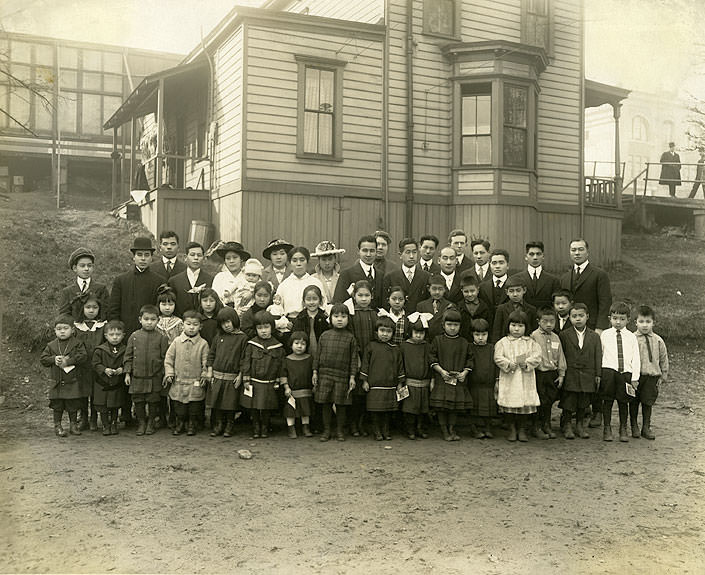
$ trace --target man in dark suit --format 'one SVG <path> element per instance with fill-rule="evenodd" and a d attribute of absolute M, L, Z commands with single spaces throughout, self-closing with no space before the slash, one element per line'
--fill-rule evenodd
<path fill-rule="evenodd" d="M 434 235 L 430 234 L 426 234 L 419 239 L 419 255 L 420 253 L 419 265 L 421 269 L 431 274 L 435 274 L 440 273 L 440 266 L 434 260 L 440 239 Z"/>
<path fill-rule="evenodd" d="M 660 158 L 661 170 L 659 184 L 667 186 L 671 197 L 676 197 L 676 187 L 681 185 L 681 167 L 680 158 L 675 150 L 675 142 L 669 142 L 669 150 L 663 153 Z"/>
<path fill-rule="evenodd" d="M 560 288 L 560 280 L 555 276 L 547 272 L 543 269 L 544 257 L 544 245 L 542 241 L 529 241 L 525 247 L 525 259 L 527 263 L 527 268 L 515 275 L 521 280 L 522 284 L 526 286 L 527 290 L 524 296 L 524 301 L 538 309 L 545 307 L 552 307 L 552 294 Z"/>
<path fill-rule="evenodd" d="M 175 231 L 169 230 L 165 230 L 160 233 L 159 238 L 160 257 L 157 261 L 152 263 L 150 267 L 151 271 L 163 277 L 165 283 L 173 276 L 186 270 L 186 264 L 178 259 L 179 238 Z"/>
<path fill-rule="evenodd" d="M 446 285 L 446 291 L 445 298 L 454 304 L 460 303 L 463 299 L 461 284 L 460 279 L 461 273 L 457 269 L 457 255 L 455 250 L 450 246 L 446 246 L 440 250 L 439 259 L 439 263 L 441 270 L 439 275 L 442 277 Z"/>
<path fill-rule="evenodd" d="M 399 243 L 399 254 L 401 262 L 401 268 L 390 271 L 384 276 L 384 288 L 385 300 L 389 293 L 390 287 L 399 286 L 403 288 L 406 294 L 406 302 L 404 307 L 407 314 L 415 313 L 418 303 L 428 297 L 427 286 L 429 275 L 417 265 L 418 255 L 418 242 L 412 238 L 404 238 Z M 389 308 L 388 302 L 385 301 L 384 307 Z"/>
<path fill-rule="evenodd" d="M 450 232 L 448 239 L 448 244 L 452 247 L 456 254 L 456 268 L 459 273 L 471 268 L 473 265 L 471 258 L 467 257 L 465 250 L 467 246 L 467 234 L 461 229 L 455 229 Z"/>
<path fill-rule="evenodd" d="M 163 283 L 163 278 L 152 272 L 149 267 L 154 250 L 150 237 L 136 237 L 131 248 L 134 265 L 131 270 L 115 278 L 111 292 L 108 314 L 108 320 L 117 319 L 124 323 L 126 337 L 140 328 L 138 317 L 140 309 L 143 305 L 156 304 L 157 292 L 158 287 Z"/>
<path fill-rule="evenodd" d="M 201 269 L 204 259 L 204 250 L 202 244 L 195 242 L 190 242 L 186 247 L 186 270 L 169 278 L 168 284 L 174 291 L 176 295 L 175 309 L 174 314 L 182 318 L 184 312 L 190 310 L 198 309 L 199 293 L 202 289 L 212 287 L 213 277 Z"/>
<path fill-rule="evenodd" d="M 470 269 L 465 273 L 471 273 L 476 279 L 478 284 L 487 279 L 488 279 L 491 274 L 489 262 L 490 256 L 490 242 L 484 239 L 473 239 L 471 243 L 472 258 L 474 262 Z"/>
<path fill-rule="evenodd" d="M 491 275 L 480 283 L 480 298 L 489 306 L 493 319 L 498 306 L 508 301 L 508 297 L 505 288 L 505 284 L 508 278 L 509 264 L 509 255 L 507 251 L 503 249 L 494 249 L 490 255 L 490 262 Z"/>
<path fill-rule="evenodd" d="M 356 282 L 363 279 L 368 280 L 373 287 L 372 307 L 382 307 L 382 302 L 384 290 L 383 285 L 383 275 L 375 268 L 374 264 L 377 251 L 376 238 L 372 235 L 365 235 L 359 239 L 358 244 L 359 260 L 349 267 L 345 269 L 340 273 L 334 294 L 334 303 L 342 303 L 351 297 L 352 291 L 351 286 Z"/>
<path fill-rule="evenodd" d="M 599 335 L 603 329 L 610 328 L 609 315 L 609 309 L 612 302 L 611 287 L 609 277 L 605 271 L 589 263 L 589 248 L 588 243 L 585 239 L 580 238 L 570 241 L 570 256 L 573 263 L 571 270 L 561 276 L 561 287 L 571 291 L 574 303 L 584 303 L 588 309 L 588 315 L 587 326 Z M 596 394 L 593 404 L 593 414 L 590 423 L 590 427 L 598 427 L 602 425 L 601 400 Z"/>

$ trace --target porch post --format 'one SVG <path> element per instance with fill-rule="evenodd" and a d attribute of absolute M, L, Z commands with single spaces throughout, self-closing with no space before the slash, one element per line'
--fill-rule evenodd
<path fill-rule="evenodd" d="M 157 159 L 157 168 L 156 172 L 157 176 L 155 184 L 156 189 L 160 187 L 162 183 L 163 167 L 163 151 L 164 129 L 163 125 L 164 105 L 164 79 L 160 77 L 157 98 L 157 149 L 156 153 Z"/>
<path fill-rule="evenodd" d="M 615 137 L 614 136 L 615 144 L 614 156 L 615 164 L 615 179 L 614 177 L 616 207 L 621 210 L 622 206 L 622 177 L 621 168 L 620 145 L 619 122 L 622 106 L 621 102 L 616 102 L 612 104 L 614 121 Z"/>
<path fill-rule="evenodd" d="M 132 116 L 130 124 L 130 152 L 129 169 L 129 173 L 128 190 L 132 191 L 135 177 L 135 131 L 136 125 L 134 116 Z"/>
<path fill-rule="evenodd" d="M 111 208 L 115 207 L 116 203 L 118 180 L 118 173 L 117 173 L 120 160 L 120 154 L 118 151 L 118 127 L 113 127 L 113 147 L 111 155 L 112 161 L 111 195 Z"/>

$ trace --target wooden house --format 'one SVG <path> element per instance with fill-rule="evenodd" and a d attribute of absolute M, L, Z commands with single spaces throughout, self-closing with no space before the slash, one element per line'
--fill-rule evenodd
<path fill-rule="evenodd" d="M 187 188 L 189 207 L 181 209 L 183 220 L 192 208 L 214 225 L 217 237 L 240 240 L 255 252 L 274 236 L 310 246 L 329 238 L 354 254 L 358 236 L 381 228 L 395 239 L 432 232 L 444 239 L 450 229 L 462 227 L 470 236 L 488 238 L 494 246 L 507 248 L 516 260 L 522 257 L 525 240 L 543 239 L 549 268 L 565 264 L 569 239 L 583 235 L 591 244 L 591 259 L 604 265 L 619 258 L 621 219 L 618 181 L 586 182 L 583 172 L 583 137 L 586 94 L 583 65 L 583 1 L 579 0 L 271 0 L 259 8 L 236 8 L 174 69 L 146 78 L 104 127 L 113 128 L 152 112 L 157 126 L 155 189 L 141 203 L 153 226 L 164 227 L 178 208 L 173 203 L 181 188 Z M 626 96 L 599 92 L 589 96 L 594 103 Z M 159 195 L 172 202 L 167 214 Z M 175 189 L 158 189 L 166 181 Z"/>

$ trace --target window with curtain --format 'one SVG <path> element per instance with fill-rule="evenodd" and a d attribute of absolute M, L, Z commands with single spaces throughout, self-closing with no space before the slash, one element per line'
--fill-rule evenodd
<path fill-rule="evenodd" d="M 423 7 L 423 15 L 424 33 L 428 34 L 444 36 L 455 36 L 456 32 L 455 22 L 456 16 L 455 14 L 456 8 L 454 0 L 425 0 Z"/>
<path fill-rule="evenodd" d="M 466 165 L 487 165 L 492 163 L 492 145 L 491 112 L 492 106 L 491 85 L 484 84 L 465 88 L 462 95 L 461 120 L 461 164 Z"/>
<path fill-rule="evenodd" d="M 549 54 L 551 50 L 550 19 L 550 0 L 523 0 L 522 36 L 523 43 L 543 48 Z"/>
<path fill-rule="evenodd" d="M 335 115 L 337 111 L 335 107 L 335 70 L 327 69 L 308 65 L 305 69 L 305 87 L 303 139 L 303 154 L 334 155 L 334 137 Z"/>
<path fill-rule="evenodd" d="M 528 91 L 526 87 L 507 84 L 504 89 L 503 132 L 503 160 L 505 166 L 527 168 L 527 133 Z"/>

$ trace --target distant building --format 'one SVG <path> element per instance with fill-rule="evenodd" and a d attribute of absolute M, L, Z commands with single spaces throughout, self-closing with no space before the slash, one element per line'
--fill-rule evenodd
<path fill-rule="evenodd" d="M 145 141 L 133 138 L 132 145 L 150 159 L 143 167 L 149 193 L 140 201 L 143 220 L 154 233 L 163 225 L 186 232 L 191 219 L 211 222 L 220 238 L 240 240 L 255 249 L 276 235 L 310 246 L 327 237 L 354 254 L 358 237 L 379 228 L 389 231 L 394 239 L 433 231 L 441 238 L 456 226 L 508 249 L 519 261 L 525 240 L 544 239 L 550 268 L 566 265 L 568 240 L 581 235 L 590 240 L 591 260 L 605 264 L 619 258 L 622 213 L 613 180 L 586 184 L 583 172 L 583 118 L 588 94 L 592 105 L 625 98 L 627 91 L 601 89 L 591 95 L 583 76 L 583 9 L 581 0 L 356 0 L 268 0 L 261 9 L 235 8 L 176 68 L 147 77 L 104 126 L 115 131 L 139 119 L 153 126 L 154 155 L 144 154 Z"/>
<path fill-rule="evenodd" d="M 691 117 L 687 104 L 674 93 L 652 93 L 633 91 L 622 105 L 620 123 L 620 144 L 624 184 L 627 185 L 651 163 L 646 190 L 647 195 L 669 196 L 667 187 L 657 185 L 660 172 L 659 159 L 662 153 L 668 149 L 668 143 L 673 141 L 683 164 L 695 164 L 700 156 L 693 147 L 687 134 Z M 611 107 L 602 106 L 587 110 L 585 116 L 585 175 L 593 173 L 597 175 L 614 174 L 613 154 L 614 144 L 614 132 Z M 693 180 L 695 175 L 695 166 L 684 166 L 681 171 L 683 180 Z M 693 183 L 685 182 L 679 189 L 679 196 L 687 195 L 684 191 L 690 192 Z M 644 173 L 639 179 L 637 188 L 640 195 L 644 192 Z"/>
<path fill-rule="evenodd" d="M 109 45 L 80 42 L 22 34 L 1 32 L 0 37 L 0 68 L 12 75 L 0 74 L 0 109 L 6 113 L 0 113 L 0 190 L 31 190 L 40 185 L 49 189 L 57 172 L 55 163 L 60 160 L 62 188 L 82 178 L 90 185 L 102 185 L 104 190 L 110 190 L 111 170 L 112 134 L 101 127 L 145 76 L 177 64 L 184 56 Z M 119 147 L 122 151 L 123 135 L 128 142 L 130 133 L 120 133 Z M 25 85 L 33 86 L 40 94 L 32 93 Z"/>

